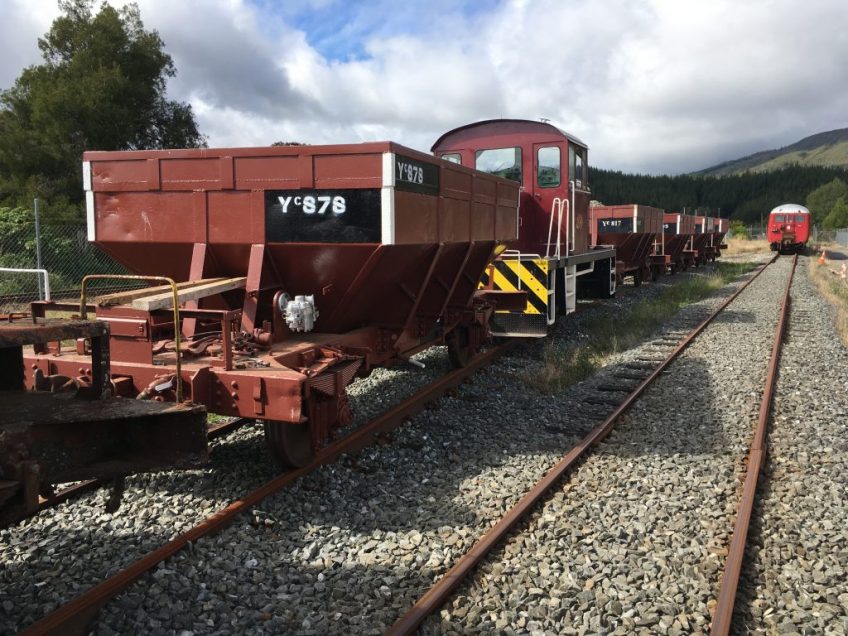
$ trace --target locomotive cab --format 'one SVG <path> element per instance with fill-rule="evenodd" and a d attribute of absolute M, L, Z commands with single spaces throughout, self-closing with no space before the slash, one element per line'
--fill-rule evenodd
<path fill-rule="evenodd" d="M 593 247 L 588 220 L 590 193 L 588 182 L 587 147 L 582 141 L 547 123 L 524 120 L 503 119 L 478 122 L 446 132 L 432 147 L 434 154 L 443 159 L 518 182 L 521 186 L 519 209 L 519 235 L 517 240 L 504 244 L 502 253 L 488 269 L 481 282 L 481 287 L 507 292 L 522 291 L 528 295 L 524 311 L 497 311 L 490 324 L 493 334 L 501 336 L 544 336 L 558 313 L 569 313 L 575 309 L 579 290 L 585 297 L 610 297 L 615 293 L 615 250 Z"/>

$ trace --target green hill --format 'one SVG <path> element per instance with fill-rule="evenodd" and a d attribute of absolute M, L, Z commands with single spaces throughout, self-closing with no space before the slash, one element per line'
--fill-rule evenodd
<path fill-rule="evenodd" d="M 746 172 L 767 172 L 793 166 L 822 166 L 848 168 L 848 128 L 844 128 L 815 134 L 783 148 L 758 152 L 748 156 L 733 160 L 693 173 L 699 176 L 722 176 L 738 174 Z"/>

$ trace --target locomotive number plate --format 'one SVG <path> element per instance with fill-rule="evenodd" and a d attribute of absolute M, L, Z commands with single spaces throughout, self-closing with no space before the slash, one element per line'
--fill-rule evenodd
<path fill-rule="evenodd" d="M 439 194 L 439 166 L 400 155 L 394 155 L 395 189 L 426 194 Z"/>
<path fill-rule="evenodd" d="M 633 218 L 606 218 L 598 220 L 598 231 L 601 232 L 624 233 L 633 232 Z"/>
<path fill-rule="evenodd" d="M 282 243 L 379 243 L 381 239 L 381 195 L 379 189 L 345 189 L 341 190 L 285 190 L 265 191 L 266 242 Z"/>

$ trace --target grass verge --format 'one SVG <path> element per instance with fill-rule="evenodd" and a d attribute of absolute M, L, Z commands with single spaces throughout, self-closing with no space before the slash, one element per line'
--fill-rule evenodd
<path fill-rule="evenodd" d="M 663 289 L 658 297 L 645 300 L 620 313 L 604 316 L 591 323 L 585 331 L 588 342 L 577 346 L 562 347 L 556 340 L 549 341 L 544 348 L 542 369 L 524 376 L 525 382 L 543 393 L 553 394 L 592 375 L 605 364 L 610 356 L 635 346 L 683 307 L 704 298 L 744 273 L 754 268 L 757 264 L 742 262 L 736 263 L 718 262 L 714 271 L 700 276 L 693 277 Z"/>
<path fill-rule="evenodd" d="M 722 254 L 728 256 L 734 256 L 766 252 L 770 252 L 768 243 L 764 240 L 758 240 L 734 237 L 726 238 L 727 249 L 723 250 Z"/>
<path fill-rule="evenodd" d="M 823 265 L 819 265 L 816 259 L 811 258 L 809 262 L 809 274 L 812 281 L 826 301 L 836 308 L 836 322 L 835 326 L 838 334 L 843 343 L 848 347 L 848 283 L 839 276 L 840 272 L 827 262 Z"/>

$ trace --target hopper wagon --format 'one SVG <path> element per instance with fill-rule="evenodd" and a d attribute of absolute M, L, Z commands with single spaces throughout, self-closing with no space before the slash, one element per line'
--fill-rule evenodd
<path fill-rule="evenodd" d="M 729 228 L 729 220 L 724 218 L 714 218 L 713 241 L 713 245 L 716 257 L 720 257 L 722 249 L 727 249 L 727 245 L 724 240 Z"/>
<path fill-rule="evenodd" d="M 352 418 L 345 388 L 357 374 L 404 360 L 427 347 L 446 343 L 453 364 L 465 365 L 487 335 L 487 321 L 499 296 L 476 288 L 499 245 L 517 239 L 519 187 L 515 182 L 453 164 L 390 142 L 343 145 L 85 153 L 83 165 L 89 239 L 132 272 L 165 284 L 81 301 L 83 309 L 109 325 L 113 380 L 124 394 L 163 400 L 186 399 L 206 406 L 210 412 L 263 420 L 267 443 L 281 465 L 302 466 Z M 55 356 L 35 354 L 27 362 L 53 374 L 76 375 L 80 363 L 74 351 Z M 62 306 L 52 303 L 37 309 L 42 313 Z"/>
<path fill-rule="evenodd" d="M 109 354 L 109 324 L 100 321 L 20 319 L 0 322 L 0 395 L 4 416 L 0 424 L 0 527 L 36 511 L 43 502 L 50 501 L 56 484 L 89 479 L 118 479 L 133 473 L 174 468 L 193 468 L 203 465 L 207 459 L 205 410 L 199 406 L 171 404 L 114 397 Z M 34 369 L 24 363 L 24 346 L 47 356 L 60 356 L 59 342 L 76 342 L 78 367 L 67 375 L 45 373 L 48 365 L 41 361 Z M 26 387 L 25 370 L 30 374 L 30 386 Z"/>
<path fill-rule="evenodd" d="M 713 225 L 713 221 L 712 217 L 695 215 L 695 233 L 692 238 L 691 249 L 695 261 L 695 265 L 702 265 L 710 260 L 715 260 L 713 245 L 713 233 L 711 232 Z"/>
<path fill-rule="evenodd" d="M 640 286 L 644 278 L 656 279 L 659 268 L 653 265 L 651 256 L 658 242 L 662 243 L 663 233 L 663 210 L 639 204 L 625 204 L 627 205 L 592 206 L 590 212 L 593 244 L 613 246 L 615 248 L 616 260 L 615 272 L 618 283 L 622 282 L 625 277 L 632 277 L 635 286 Z"/>
<path fill-rule="evenodd" d="M 498 119 L 476 122 L 448 131 L 435 142 L 431 149 L 436 156 L 451 162 L 510 180 L 521 187 L 520 195 L 518 236 L 505 244 L 505 249 L 486 270 L 480 284 L 481 288 L 497 293 L 512 294 L 519 292 L 526 294 L 526 301 L 510 308 L 504 303 L 497 308 L 490 321 L 491 333 L 500 336 L 544 337 L 559 315 L 565 315 L 575 310 L 578 297 L 614 297 L 616 285 L 615 249 L 595 245 L 589 219 L 588 147 L 582 141 L 548 123 L 517 119 Z"/>
<path fill-rule="evenodd" d="M 685 269 L 694 264 L 694 251 L 690 249 L 695 232 L 695 221 L 693 216 L 674 212 L 665 212 L 663 219 L 663 238 L 659 252 L 652 257 L 653 262 L 665 266 L 671 274 Z"/>

